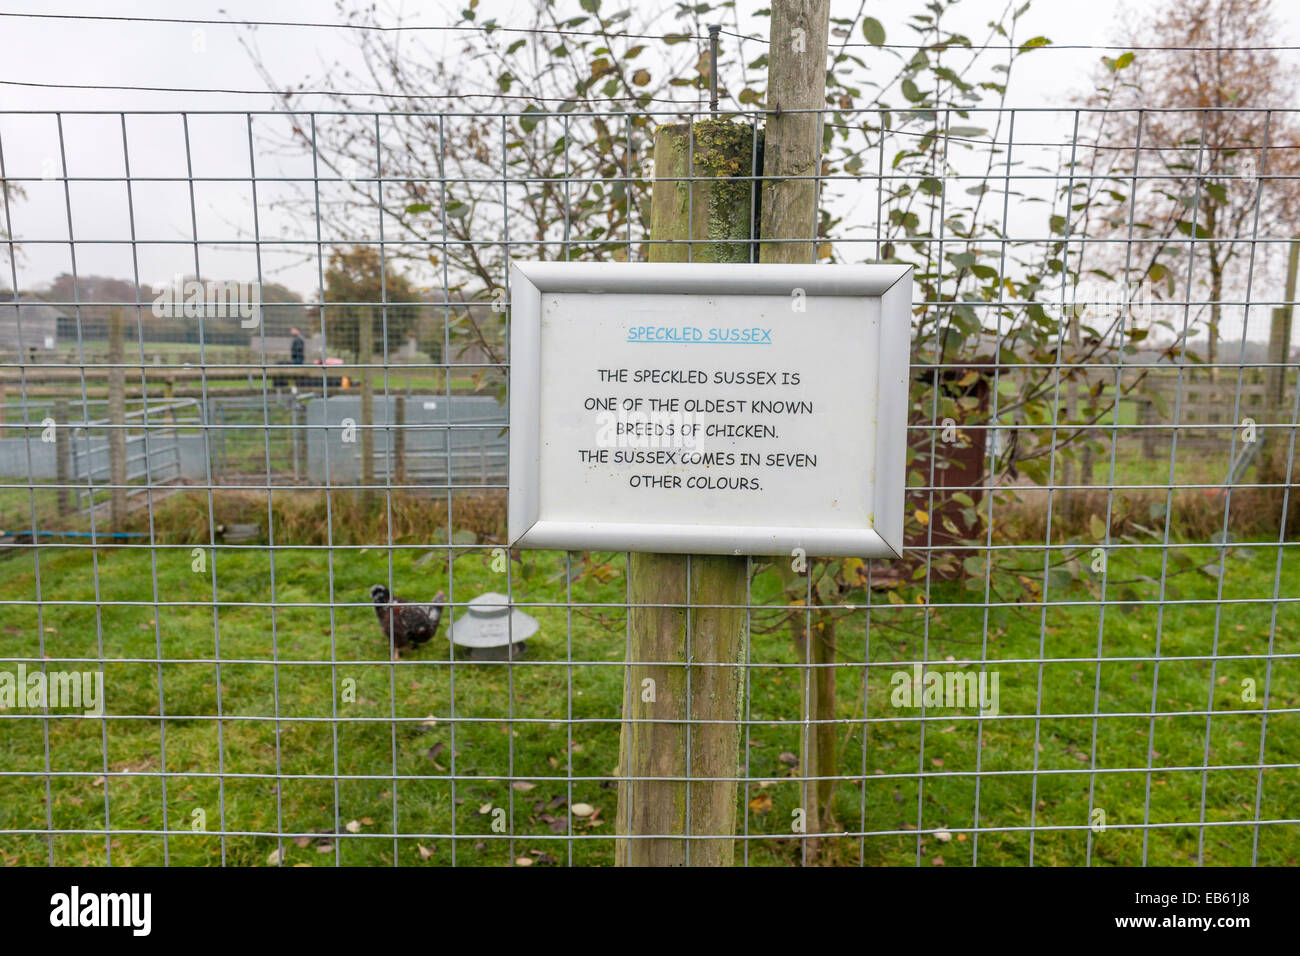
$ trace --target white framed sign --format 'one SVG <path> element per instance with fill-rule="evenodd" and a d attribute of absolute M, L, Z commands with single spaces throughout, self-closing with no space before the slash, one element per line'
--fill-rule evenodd
<path fill-rule="evenodd" d="M 910 267 L 891 265 L 814 265 L 515 262 L 511 265 L 509 536 L 512 546 L 531 548 L 771 555 L 802 549 L 810 556 L 898 557 L 902 549 L 912 287 Z"/>

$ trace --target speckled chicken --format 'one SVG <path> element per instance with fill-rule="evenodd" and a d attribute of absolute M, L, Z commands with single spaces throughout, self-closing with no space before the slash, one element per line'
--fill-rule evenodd
<path fill-rule="evenodd" d="M 407 602 L 391 594 L 385 585 L 376 584 L 369 589 L 382 633 L 388 641 L 392 655 L 395 660 L 401 651 L 417 649 L 436 635 L 444 609 L 445 594 L 440 590 L 431 603 L 423 604 Z"/>

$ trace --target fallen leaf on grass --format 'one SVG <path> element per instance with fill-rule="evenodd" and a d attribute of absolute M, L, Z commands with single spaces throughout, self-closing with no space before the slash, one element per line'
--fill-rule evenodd
<path fill-rule="evenodd" d="M 534 861 L 531 857 L 519 857 L 514 861 L 517 866 L 529 866 L 533 865 Z"/>
<path fill-rule="evenodd" d="M 427 860 L 435 855 L 435 850 L 427 848 L 423 845 L 417 844 L 417 848 L 419 855 L 422 860 Z"/>
<path fill-rule="evenodd" d="M 493 804 L 490 801 L 481 805 L 478 809 L 478 813 L 481 815 L 485 815 L 491 812 L 493 808 Z"/>
<path fill-rule="evenodd" d="M 357 833 L 361 831 L 362 825 L 360 821 L 354 820 L 345 824 L 345 829 L 350 833 Z"/>
<path fill-rule="evenodd" d="M 283 863 L 286 851 L 281 847 L 273 851 L 267 858 L 267 864 L 270 866 L 277 866 Z"/>
<path fill-rule="evenodd" d="M 575 816 L 584 818 L 592 815 L 595 811 L 591 805 L 584 803 L 576 803 L 571 806 L 571 811 Z"/>
<path fill-rule="evenodd" d="M 761 792 L 749 801 L 749 807 L 751 811 L 759 815 L 765 815 L 772 811 L 773 803 L 771 796 L 766 793 Z"/>
<path fill-rule="evenodd" d="M 512 783 L 511 787 L 517 791 L 524 792 L 530 791 L 536 787 L 536 784 L 528 781 L 519 780 Z"/>

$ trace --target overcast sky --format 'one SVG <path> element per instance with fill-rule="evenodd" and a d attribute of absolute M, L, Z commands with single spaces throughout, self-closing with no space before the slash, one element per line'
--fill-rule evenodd
<path fill-rule="evenodd" d="M 0 17 L 5 56 L 0 62 L 0 81 L 98 86 L 119 85 L 263 90 L 265 85 L 238 39 L 244 28 Z M 270 95 L 141 92 L 103 89 L 47 89 L 0 84 L 0 139 L 9 176 L 59 175 L 57 128 L 51 118 L 4 115 L 13 110 L 188 110 L 269 109 Z M 133 0 L 131 4 L 59 0 L 21 3 L 0 1 L 0 12 L 80 14 L 339 22 L 334 3 L 287 0 L 189 0 Z M 1102 44 L 1114 41 L 1122 6 L 1137 14 L 1151 7 L 1149 0 L 1037 0 L 1022 20 L 1018 39 L 1043 34 L 1059 44 Z M 255 40 L 280 82 L 291 84 L 318 77 L 333 63 L 356 64 L 352 37 L 344 30 L 263 27 Z M 1100 51 L 1053 50 L 1020 59 L 1008 105 L 1027 107 L 1063 107 L 1085 92 Z M 65 150 L 71 175 L 122 176 L 122 121 L 116 117 L 68 117 L 64 121 Z M 178 116 L 132 118 L 128 125 L 132 176 L 184 176 L 186 161 Z M 234 118 L 191 120 L 191 163 L 195 176 L 246 173 L 249 159 L 247 127 Z M 191 237 L 190 198 L 184 184 L 138 184 L 134 195 L 136 239 Z M 78 238 L 130 239 L 130 220 L 122 191 L 94 182 L 72 186 L 73 233 Z M 194 204 L 200 237 L 251 234 L 251 208 L 245 183 L 197 185 Z M 28 200 L 13 211 L 18 234 L 28 238 L 67 239 L 67 213 L 61 182 L 27 186 Z M 19 287 L 37 288 L 71 267 L 66 244 L 25 246 L 19 274 Z M 131 277 L 134 267 L 130 247 L 78 243 L 77 273 Z M 193 249 L 177 246 L 137 252 L 141 282 L 157 282 L 179 270 L 193 271 Z M 963 0 L 950 23 L 983 40 L 989 20 L 1001 15 L 1008 0 Z M 901 17 L 922 8 L 920 3 L 865 0 L 866 13 L 883 21 L 891 41 L 912 42 Z M 452 24 L 463 2 L 380 6 L 403 14 L 408 24 Z M 316 269 L 268 256 L 268 274 L 308 296 L 315 294 Z M 502 24 L 520 23 L 525 4 L 509 0 L 482 0 L 480 20 L 493 16 Z M 1276 43 L 1296 43 L 1300 35 L 1300 1 L 1274 4 L 1283 30 Z M 204 250 L 203 273 L 231 276 L 242 269 L 217 245 Z M 412 45 L 425 44 L 424 56 L 440 56 L 459 47 L 458 35 L 421 33 Z M 855 17 L 862 0 L 833 0 L 833 15 Z M 272 174 L 272 160 L 259 156 L 259 175 Z M 751 32 L 765 32 L 767 21 L 749 18 Z M 274 234 L 275 224 L 262 222 L 262 235 Z M 765 7 L 767 0 L 755 0 L 740 9 Z M 606 11 L 621 4 L 606 0 Z M 368 88 L 359 78 L 351 85 Z"/>

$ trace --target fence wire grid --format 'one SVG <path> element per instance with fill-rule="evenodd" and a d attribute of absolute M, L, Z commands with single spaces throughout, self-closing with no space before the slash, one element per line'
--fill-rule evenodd
<path fill-rule="evenodd" d="M 582 865 L 614 862 L 625 668 L 630 634 L 627 554 L 508 551 L 505 533 L 510 259 L 649 259 L 653 137 L 657 125 L 711 120 L 709 112 L 572 113 L 0 112 L 6 263 L 0 309 L 0 857 L 6 864 L 367 865 Z M 736 780 L 735 860 L 746 865 L 1294 865 L 1300 843 L 1300 570 L 1295 549 L 1296 363 L 1292 347 L 1297 149 L 1289 110 L 825 110 L 827 157 L 816 173 L 819 213 L 804 234 L 739 240 L 740 258 L 757 261 L 766 242 L 806 242 L 819 262 L 901 261 L 916 266 L 904 557 L 896 560 L 749 558 L 740 763 L 733 775 L 683 776 L 682 786 Z M 449 638 L 480 594 L 503 594 L 526 640 L 474 652 Z M 374 585 L 440 619 L 427 644 L 395 648 L 376 615 Z M 769 115 L 725 113 L 749 135 L 750 159 L 732 178 L 749 189 L 754 237 L 762 214 L 758 132 Z M 256 303 L 256 316 L 212 305 L 213 281 Z M 712 840 L 687 833 L 618 835 L 627 839 Z M 680 182 L 686 195 L 714 174 L 698 167 Z"/>

